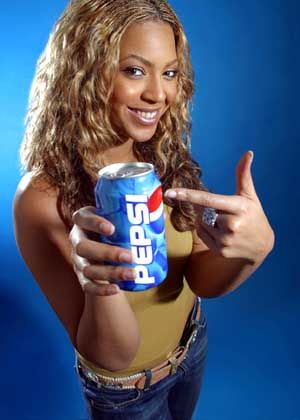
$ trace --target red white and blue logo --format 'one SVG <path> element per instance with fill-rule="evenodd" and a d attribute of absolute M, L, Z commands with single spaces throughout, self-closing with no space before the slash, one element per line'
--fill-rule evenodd
<path fill-rule="evenodd" d="M 154 232 L 157 233 L 162 233 L 164 229 L 164 218 L 163 214 L 164 210 L 163 205 L 163 199 L 162 188 L 160 185 L 151 195 L 148 200 L 147 204 L 149 211 L 150 225 Z"/>

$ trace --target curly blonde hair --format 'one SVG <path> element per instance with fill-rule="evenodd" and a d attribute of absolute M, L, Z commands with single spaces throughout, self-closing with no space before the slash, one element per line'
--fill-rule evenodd
<path fill-rule="evenodd" d="M 54 27 L 44 51 L 37 62 L 36 73 L 31 87 L 25 133 L 20 152 L 22 165 L 26 171 L 30 171 L 37 177 L 46 177 L 50 185 L 58 187 L 61 215 L 68 225 L 72 225 L 71 217 L 74 211 L 82 206 L 95 204 L 93 191 L 99 169 L 104 165 L 94 157 L 120 143 L 118 135 L 113 128 L 109 117 L 114 75 L 118 69 L 121 38 L 128 27 L 134 23 L 148 21 L 161 21 L 169 24 L 173 29 L 179 63 L 178 82 L 178 90 L 176 99 L 160 120 L 155 135 L 148 142 L 134 143 L 134 153 L 139 160 L 153 163 L 162 182 L 163 190 L 173 187 L 183 187 L 199 189 L 205 189 L 200 180 L 201 170 L 190 154 L 190 123 L 189 106 L 193 93 L 193 73 L 189 56 L 189 47 L 182 27 L 175 13 L 165 0 L 72 0 Z M 187 203 L 175 203 L 166 199 L 166 203 L 173 207 L 171 219 L 173 226 L 180 231 L 191 230 L 195 225 L 195 209 Z"/>

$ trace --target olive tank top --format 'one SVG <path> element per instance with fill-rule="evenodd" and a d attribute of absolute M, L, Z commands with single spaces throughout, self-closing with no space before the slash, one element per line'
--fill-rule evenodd
<path fill-rule="evenodd" d="M 192 249 L 192 236 L 191 232 L 178 232 L 171 223 L 170 218 L 171 208 L 165 205 L 165 220 L 166 236 L 168 255 L 168 274 L 166 279 L 158 286 L 145 291 L 133 292 L 124 292 L 137 318 L 140 330 L 141 338 L 141 344 L 136 356 L 128 368 L 114 372 L 103 369 L 86 359 L 75 349 L 75 353 L 81 363 L 99 374 L 112 377 L 121 376 L 126 376 L 148 368 L 152 368 L 170 356 L 170 355 L 178 345 L 181 337 L 189 314 L 193 306 L 195 299 L 195 295 L 190 289 L 184 277 L 184 273 L 188 258 Z"/>

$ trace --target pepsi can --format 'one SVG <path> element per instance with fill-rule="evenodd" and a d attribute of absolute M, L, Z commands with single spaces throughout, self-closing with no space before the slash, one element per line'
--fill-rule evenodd
<path fill-rule="evenodd" d="M 129 291 L 142 291 L 159 285 L 166 278 L 168 266 L 165 233 L 163 199 L 161 183 L 155 174 L 153 164 L 141 162 L 134 162 L 130 163 L 118 163 L 107 166 L 99 171 L 99 178 L 95 188 L 95 194 L 97 214 L 110 221 L 115 227 L 114 235 L 108 236 L 101 236 L 101 241 L 108 244 L 120 246 L 131 250 L 133 257 L 133 263 L 123 265 L 135 268 L 136 278 L 132 281 L 115 281 L 121 289 Z"/>

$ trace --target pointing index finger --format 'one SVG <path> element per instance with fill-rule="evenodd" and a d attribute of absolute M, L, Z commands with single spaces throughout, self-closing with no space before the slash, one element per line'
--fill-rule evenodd
<path fill-rule="evenodd" d="M 230 213 L 238 213 L 241 208 L 241 197 L 237 196 L 231 196 L 216 194 L 205 191 L 199 190 L 195 190 L 183 188 L 177 188 L 173 189 L 170 189 L 165 192 L 165 196 L 169 198 L 176 199 L 180 201 L 187 201 L 192 203 L 198 205 L 205 207 L 211 207 L 218 210 Z"/>

